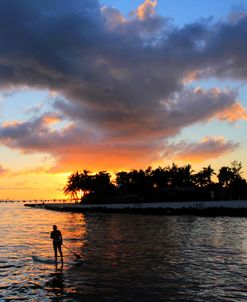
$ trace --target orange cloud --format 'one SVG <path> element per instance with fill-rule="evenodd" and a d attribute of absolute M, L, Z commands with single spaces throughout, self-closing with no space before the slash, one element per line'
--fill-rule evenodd
<path fill-rule="evenodd" d="M 238 102 L 235 103 L 231 105 L 233 106 L 227 108 L 221 112 L 218 113 L 217 116 L 220 120 L 226 120 L 230 122 L 235 122 L 241 119 L 246 120 L 247 120 L 247 110 Z"/>
<path fill-rule="evenodd" d="M 15 127 L 21 124 L 20 123 L 19 121 L 5 121 L 7 122 L 3 122 L 2 125 L 3 128 L 8 128 Z"/>
<path fill-rule="evenodd" d="M 191 83 L 199 78 L 199 72 L 197 71 L 190 71 L 185 77 L 183 80 L 184 85 L 185 84 L 187 84 Z"/>
<path fill-rule="evenodd" d="M 64 171 L 68 171 L 88 169 L 92 171 L 107 170 L 114 170 L 125 169 L 140 168 L 150 164 L 153 154 L 153 150 L 143 150 L 145 151 L 139 150 L 128 151 L 127 149 L 117 150 L 120 152 L 115 152 L 111 149 L 107 150 L 104 149 L 96 151 L 92 150 L 88 152 L 84 151 L 79 153 L 79 152 L 74 153 L 74 158 L 70 155 L 63 154 L 58 160 L 56 166 L 50 169 L 50 173 L 60 173 Z"/>
<path fill-rule="evenodd" d="M 231 91 L 223 91 L 219 89 L 204 90 L 199 87 L 194 89 L 188 89 L 170 99 L 165 99 L 156 106 L 151 103 L 146 106 L 126 107 L 112 104 L 99 108 L 81 105 L 79 102 L 73 105 L 64 101 L 56 102 L 54 108 L 59 113 L 46 113 L 40 116 L 36 116 L 28 121 L 8 123 L 0 128 L 0 142 L 7 147 L 15 149 L 27 154 L 35 153 L 50 154 L 55 162 L 48 166 L 48 171 L 52 165 L 51 172 L 60 172 L 86 168 L 96 170 L 142 167 L 160 159 L 160 153 L 165 149 L 170 149 L 166 142 L 168 138 L 180 133 L 181 129 L 191 124 L 210 120 L 220 112 L 232 107 L 235 102 L 236 94 Z M 220 149 L 221 144 L 213 144 L 212 140 L 202 147 L 208 146 L 208 151 L 212 159 L 214 151 L 216 157 L 219 152 L 230 151 L 233 144 L 223 144 L 225 148 Z M 191 152 L 195 154 L 199 146 L 195 150 L 187 144 L 186 146 L 177 144 L 175 156 L 180 157 L 185 156 Z M 67 116 L 67 124 L 51 129 L 50 125 L 59 121 Z M 207 152 L 201 149 L 201 155 Z M 174 151 L 169 154 L 174 156 Z"/>
<path fill-rule="evenodd" d="M 58 116 L 52 115 L 47 115 L 49 116 L 45 116 L 43 119 L 44 124 L 46 125 L 50 125 L 56 123 L 57 123 L 61 120 L 60 119 Z"/>
<path fill-rule="evenodd" d="M 147 18 L 152 16 L 155 15 L 155 9 L 154 9 L 157 5 L 158 0 L 145 0 L 145 2 L 143 3 L 138 7 L 136 12 L 137 14 L 138 19 L 143 20 L 147 19 Z"/>

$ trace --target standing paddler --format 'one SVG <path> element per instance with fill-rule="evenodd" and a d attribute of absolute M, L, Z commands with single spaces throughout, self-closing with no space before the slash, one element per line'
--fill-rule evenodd
<path fill-rule="evenodd" d="M 57 264 L 57 250 L 59 251 L 61 259 L 61 263 L 63 264 L 63 255 L 61 246 L 63 241 L 61 232 L 58 230 L 56 225 L 53 225 L 53 230 L 50 235 L 50 238 L 53 239 L 53 244 L 55 256 L 55 261 Z"/>

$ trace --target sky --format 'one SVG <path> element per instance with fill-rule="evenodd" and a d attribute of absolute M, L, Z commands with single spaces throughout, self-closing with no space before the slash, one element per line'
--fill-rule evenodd
<path fill-rule="evenodd" d="M 247 125 L 247 0 L 210 0 L 206 1 L 188 0 L 99 0 L 44 0 L 0 1 L 0 199 L 51 199 L 65 198 L 62 191 L 71 172 L 87 170 L 94 172 L 105 170 L 112 172 L 170 165 L 174 162 L 179 165 L 191 164 L 195 172 L 211 164 L 217 173 L 220 167 L 229 166 L 235 160 L 242 162 L 244 175 L 247 179 L 246 139 Z"/>

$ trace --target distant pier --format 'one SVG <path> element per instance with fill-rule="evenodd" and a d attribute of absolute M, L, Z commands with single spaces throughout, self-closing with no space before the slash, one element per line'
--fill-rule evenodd
<path fill-rule="evenodd" d="M 184 215 L 188 214 L 191 215 L 214 216 L 242 216 L 247 217 L 247 200 L 229 200 L 225 201 L 208 201 L 174 202 L 143 203 L 110 204 L 92 204 L 88 205 L 84 204 L 66 203 L 60 203 L 24 204 L 28 207 L 41 208 L 50 210 L 61 211 L 65 211 L 82 213 L 91 212 L 105 212 L 120 213 L 153 214 L 180 215 Z"/>
<path fill-rule="evenodd" d="M 0 199 L 0 203 L 14 203 L 16 202 L 21 203 L 19 202 L 26 203 L 37 203 L 39 204 L 50 203 L 48 204 L 53 203 L 68 203 L 68 199 L 29 199 L 31 200 L 21 199 L 16 200 L 8 199 Z"/>

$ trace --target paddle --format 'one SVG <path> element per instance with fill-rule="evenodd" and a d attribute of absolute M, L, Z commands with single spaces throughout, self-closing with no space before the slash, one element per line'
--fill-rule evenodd
<path fill-rule="evenodd" d="M 77 259 L 81 259 L 81 256 L 77 254 L 69 248 L 63 244 L 64 247 L 69 250 L 74 254 Z"/>

